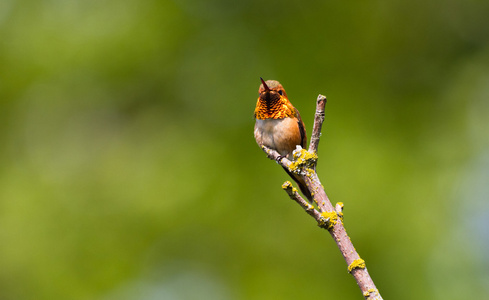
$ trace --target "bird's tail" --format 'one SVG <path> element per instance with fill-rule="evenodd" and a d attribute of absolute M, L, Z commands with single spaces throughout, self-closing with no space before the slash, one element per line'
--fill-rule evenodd
<path fill-rule="evenodd" d="M 302 177 L 289 171 L 287 168 L 283 167 L 284 169 L 291 178 L 296 182 L 300 189 L 303 195 L 308 199 L 310 203 L 313 203 L 313 198 L 308 188 L 307 187 L 305 182 Z"/>

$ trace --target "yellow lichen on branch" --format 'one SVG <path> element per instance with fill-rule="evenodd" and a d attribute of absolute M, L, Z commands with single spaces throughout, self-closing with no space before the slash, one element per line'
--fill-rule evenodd
<path fill-rule="evenodd" d="M 365 261 L 362 259 L 361 258 L 354 260 L 348 267 L 348 271 L 350 272 L 355 269 L 364 269 L 366 266 Z"/>
<path fill-rule="evenodd" d="M 329 230 L 332 229 L 335 224 L 337 224 L 338 220 L 338 215 L 336 212 L 333 211 L 329 212 L 322 212 L 321 215 L 323 219 L 319 222 L 318 226 L 323 227 Z"/>
<path fill-rule="evenodd" d="M 289 181 L 287 181 L 282 184 L 282 189 L 287 190 L 289 190 L 290 189 L 292 193 L 296 193 L 298 192 L 297 188 L 293 187 L 292 183 Z"/>
<path fill-rule="evenodd" d="M 305 149 L 302 149 L 298 147 L 298 149 L 294 150 L 293 154 L 294 160 L 289 167 L 289 170 L 292 172 L 297 173 L 303 168 L 309 172 L 313 172 L 315 171 L 311 168 L 305 168 L 306 167 L 314 167 L 318 157 L 316 153 L 314 153 L 310 152 Z"/>

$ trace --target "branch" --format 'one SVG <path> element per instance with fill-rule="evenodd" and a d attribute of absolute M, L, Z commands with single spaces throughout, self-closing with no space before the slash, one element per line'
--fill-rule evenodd
<path fill-rule="evenodd" d="M 291 185 L 293 184 L 289 181 L 286 181 L 282 186 L 282 188 L 286 191 L 290 198 L 298 203 L 308 214 L 314 218 L 315 218 L 318 223 L 324 223 L 328 221 L 324 219 L 324 218 L 314 207 L 301 197 L 296 188 Z"/>
<path fill-rule="evenodd" d="M 309 147 L 309 152 L 317 153 L 317 150 L 321 134 L 322 125 L 324 121 L 325 117 L 325 105 L 327 101 L 327 97 L 320 94 L 317 99 L 316 110 L 313 128 L 311 139 Z"/>
<path fill-rule="evenodd" d="M 275 150 L 265 147 L 261 147 L 267 154 L 268 158 L 275 160 L 282 166 L 286 168 L 291 172 L 298 174 L 304 179 L 309 190 L 314 198 L 314 202 L 318 205 L 318 210 L 304 200 L 290 182 L 285 182 L 282 187 L 286 191 L 290 198 L 297 202 L 307 213 L 315 219 L 320 227 L 328 230 L 335 241 L 347 264 L 349 273 L 354 277 L 365 298 L 371 300 L 383 300 L 367 270 L 365 262 L 358 254 L 349 237 L 343 224 L 343 203 L 337 203 L 335 208 L 334 208 L 324 190 L 315 170 L 317 159 L 317 150 L 320 138 L 322 125 L 324 121 L 324 109 L 326 102 L 326 96 L 319 95 L 317 99 L 317 104 L 313 130 L 309 147 L 309 151 L 303 149 L 294 151 L 294 160 L 293 162 L 283 157 Z"/>

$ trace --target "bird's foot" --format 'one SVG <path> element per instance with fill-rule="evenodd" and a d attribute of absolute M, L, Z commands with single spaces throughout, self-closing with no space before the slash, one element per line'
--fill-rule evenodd
<path fill-rule="evenodd" d="M 282 159 L 286 157 L 286 156 L 279 155 L 276 160 L 278 164 L 279 163 L 280 163 Z"/>

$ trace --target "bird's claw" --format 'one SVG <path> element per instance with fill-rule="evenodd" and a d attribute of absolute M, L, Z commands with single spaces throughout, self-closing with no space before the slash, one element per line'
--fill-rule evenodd
<path fill-rule="evenodd" d="M 286 156 L 279 155 L 276 160 L 278 164 L 279 163 L 280 163 L 282 159 L 286 157 Z"/>

